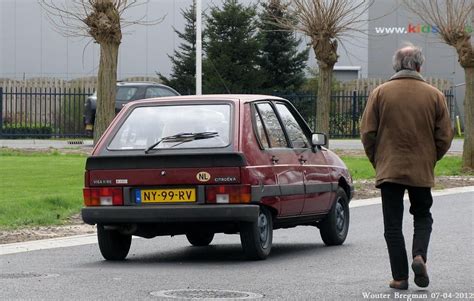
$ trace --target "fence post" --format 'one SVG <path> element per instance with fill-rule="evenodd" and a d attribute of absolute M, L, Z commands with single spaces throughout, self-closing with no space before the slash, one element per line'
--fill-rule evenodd
<path fill-rule="evenodd" d="M 0 138 L 3 137 L 3 87 L 0 87 Z"/>
<path fill-rule="evenodd" d="M 352 138 L 355 138 L 357 134 L 356 131 L 356 121 L 358 120 L 357 105 L 357 91 L 353 91 L 352 98 Z"/>

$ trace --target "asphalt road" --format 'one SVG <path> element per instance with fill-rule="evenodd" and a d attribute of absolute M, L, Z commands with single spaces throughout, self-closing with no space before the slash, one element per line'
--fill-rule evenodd
<path fill-rule="evenodd" d="M 162 300 L 150 293 L 165 290 L 190 289 L 226 290 L 255 293 L 269 300 L 376 300 L 388 297 L 399 300 L 414 300 L 425 295 L 444 299 L 459 300 L 474 299 L 473 277 L 474 273 L 473 244 L 474 192 L 436 197 L 433 210 L 434 224 L 428 264 L 431 280 L 428 290 L 419 290 L 410 280 L 410 289 L 397 297 L 388 286 L 390 275 L 387 252 L 384 241 L 380 205 L 351 208 L 351 226 L 346 244 L 338 247 L 325 247 L 316 228 L 302 227 L 274 231 L 274 247 L 268 260 L 254 262 L 244 259 L 238 235 L 217 235 L 211 246 L 202 248 L 191 247 L 184 237 L 161 237 L 149 240 L 135 238 L 127 261 L 119 263 L 107 262 L 102 259 L 96 244 L 21 253 L 0 256 L 0 299 L 5 300 L 16 299 L 71 300 Z M 407 247 L 411 249 L 412 222 L 407 207 L 404 226 L 407 240 Z M 237 292 L 219 296 L 240 296 Z M 371 298 L 364 298 L 364 294 L 369 294 Z M 211 291 L 207 291 L 207 296 L 211 297 Z M 216 290 L 215 295 L 224 293 Z"/>

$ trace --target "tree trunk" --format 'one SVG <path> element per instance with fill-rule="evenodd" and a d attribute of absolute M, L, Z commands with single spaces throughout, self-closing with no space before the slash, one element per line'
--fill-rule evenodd
<path fill-rule="evenodd" d="M 328 140 L 326 146 L 329 147 L 329 123 L 330 111 L 331 91 L 332 83 L 333 65 L 329 66 L 326 64 L 319 64 L 319 72 L 317 100 L 316 113 L 316 118 L 315 127 L 314 131 L 324 133 L 328 136 Z"/>
<path fill-rule="evenodd" d="M 464 103 L 464 135 L 463 158 L 463 169 L 470 171 L 474 170 L 474 124 L 473 126 L 474 118 L 474 67 L 464 67 L 465 72 L 466 88 Z"/>
<path fill-rule="evenodd" d="M 119 44 L 111 43 L 104 43 L 106 42 L 100 44 L 100 60 L 98 73 L 97 100 L 96 115 L 94 129 L 94 144 L 96 144 L 109 125 L 115 117 L 116 82 L 117 80 L 117 68 Z"/>
<path fill-rule="evenodd" d="M 329 130 L 330 108 L 332 81 L 333 68 L 338 59 L 337 51 L 338 43 L 335 39 L 332 40 L 320 32 L 316 36 L 312 37 L 312 44 L 315 55 L 318 62 L 319 70 L 318 88 L 316 112 L 315 131 L 325 133 L 328 138 L 325 146 L 329 148 Z"/>

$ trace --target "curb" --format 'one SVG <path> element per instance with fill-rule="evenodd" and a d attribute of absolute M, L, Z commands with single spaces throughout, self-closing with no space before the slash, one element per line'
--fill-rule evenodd
<path fill-rule="evenodd" d="M 451 188 L 440 190 L 436 190 L 432 191 L 432 195 L 433 197 L 449 195 L 453 194 L 468 193 L 474 193 L 474 186 L 462 186 L 464 187 L 459 187 Z M 350 202 L 349 207 L 352 208 L 362 207 L 372 205 L 381 204 L 381 197 L 375 197 L 377 198 L 362 199 L 358 200 L 354 200 Z M 409 200 L 407 196 L 405 196 L 404 201 L 408 201 Z"/>

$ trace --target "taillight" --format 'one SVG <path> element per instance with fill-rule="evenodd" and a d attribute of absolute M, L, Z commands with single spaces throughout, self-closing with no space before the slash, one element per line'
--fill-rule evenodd
<path fill-rule="evenodd" d="M 102 188 L 84 188 L 83 190 L 84 202 L 85 206 L 118 206 L 123 205 L 123 193 L 122 188 L 100 187 Z"/>
<path fill-rule="evenodd" d="M 250 203 L 251 199 L 251 189 L 250 185 L 222 185 L 218 186 L 206 186 L 206 203 L 220 203 L 224 204 L 233 203 Z"/>

